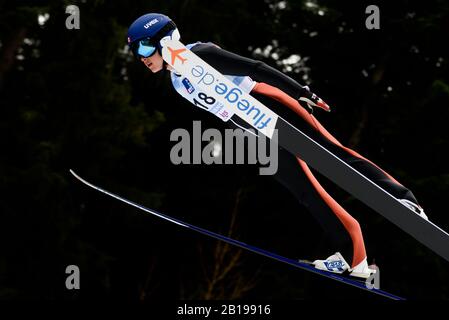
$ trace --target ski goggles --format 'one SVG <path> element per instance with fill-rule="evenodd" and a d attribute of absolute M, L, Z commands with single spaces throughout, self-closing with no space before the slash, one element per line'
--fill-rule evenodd
<path fill-rule="evenodd" d="M 139 58 L 140 57 L 148 58 L 149 57 L 153 55 L 154 55 L 157 50 L 157 48 L 153 41 L 150 40 L 150 38 L 147 38 L 136 41 L 130 45 L 130 47 L 135 57 Z"/>

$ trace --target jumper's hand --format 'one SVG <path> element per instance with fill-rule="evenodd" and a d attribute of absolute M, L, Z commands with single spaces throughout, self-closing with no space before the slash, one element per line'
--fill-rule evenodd
<path fill-rule="evenodd" d="M 309 113 L 313 113 L 313 109 L 314 107 L 318 107 L 328 112 L 330 112 L 331 111 L 329 105 L 320 98 L 315 94 L 311 92 L 308 86 L 304 86 L 303 88 L 305 89 L 302 93 L 300 98 L 298 100 L 306 103 L 308 108 L 309 108 Z"/>

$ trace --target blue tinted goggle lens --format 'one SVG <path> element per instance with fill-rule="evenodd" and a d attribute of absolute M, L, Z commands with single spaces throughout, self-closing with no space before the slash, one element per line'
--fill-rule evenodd
<path fill-rule="evenodd" d="M 143 40 L 138 41 L 137 47 L 135 52 L 137 56 L 141 56 L 146 58 L 152 56 L 156 51 L 156 46 L 153 44 L 147 39 L 143 39 Z"/>

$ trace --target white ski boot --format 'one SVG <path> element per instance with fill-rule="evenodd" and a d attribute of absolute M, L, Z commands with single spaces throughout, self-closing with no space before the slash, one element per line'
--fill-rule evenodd
<path fill-rule="evenodd" d="M 428 218 L 426 214 L 424 213 L 424 209 L 420 207 L 420 206 L 409 200 L 405 199 L 400 199 L 399 201 L 407 207 L 419 215 L 426 220 L 428 220 Z"/>
<path fill-rule="evenodd" d="M 370 269 L 367 263 L 367 258 L 366 258 L 356 266 L 352 269 L 339 252 L 337 252 L 324 260 L 316 260 L 312 263 L 317 269 L 340 274 L 347 270 L 350 272 L 350 276 L 367 279 L 372 275 L 376 273 L 376 269 Z"/>
<path fill-rule="evenodd" d="M 324 260 L 316 260 L 312 263 L 317 269 L 331 272 L 340 274 L 344 272 L 349 269 L 349 265 L 348 264 L 343 257 L 339 252 L 337 252 Z"/>
<path fill-rule="evenodd" d="M 375 269 L 370 269 L 367 263 L 367 259 L 365 256 L 365 259 L 356 266 L 354 268 L 350 268 L 349 272 L 350 271 L 351 271 L 350 276 L 367 279 L 368 278 L 373 274 L 377 273 Z"/>

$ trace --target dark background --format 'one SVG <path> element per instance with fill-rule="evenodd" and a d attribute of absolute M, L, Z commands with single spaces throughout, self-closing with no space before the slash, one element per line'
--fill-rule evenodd
<path fill-rule="evenodd" d="M 68 169 L 72 168 L 85 178 L 125 197 L 191 223 L 235 238 L 293 258 L 323 258 L 331 253 L 326 247 L 326 237 L 311 215 L 288 193 L 270 177 L 258 176 L 256 166 L 171 165 L 169 154 L 171 146 L 169 135 L 174 128 L 192 129 L 192 120 L 202 120 L 203 127 L 223 127 L 220 120 L 188 104 L 171 87 L 166 73 L 152 74 L 125 50 L 127 26 L 137 17 L 148 12 L 164 12 L 176 21 L 185 44 L 197 41 L 213 41 L 228 50 L 264 61 L 310 87 L 333 107 L 332 113 L 316 112 L 317 116 L 338 139 L 380 165 L 413 191 L 432 221 L 448 231 L 447 199 L 449 188 L 448 151 L 449 85 L 447 34 L 449 30 L 449 2 L 440 0 L 416 1 L 378 1 L 355 4 L 351 1 L 222 1 L 0 1 L 0 299 L 117 299 L 150 301 L 161 299 L 374 299 L 373 295 L 223 244 L 146 214 L 83 186 L 70 175 Z M 332 184 L 322 179 L 327 188 L 362 225 L 369 259 L 381 268 L 381 288 L 414 299 L 449 299 L 449 264 L 388 221 Z M 71 264 L 79 265 L 81 272 L 81 290 L 70 291 L 65 288 L 65 267 Z M 81 30 L 65 29 L 65 6 L 77 4 L 81 11 Z M 365 8 L 370 4 L 379 5 L 381 17 L 381 30 L 367 30 Z M 288 69 L 280 61 L 298 53 L 302 59 Z M 44 24 L 38 24 L 38 16 L 49 14 L 49 18 Z"/>

